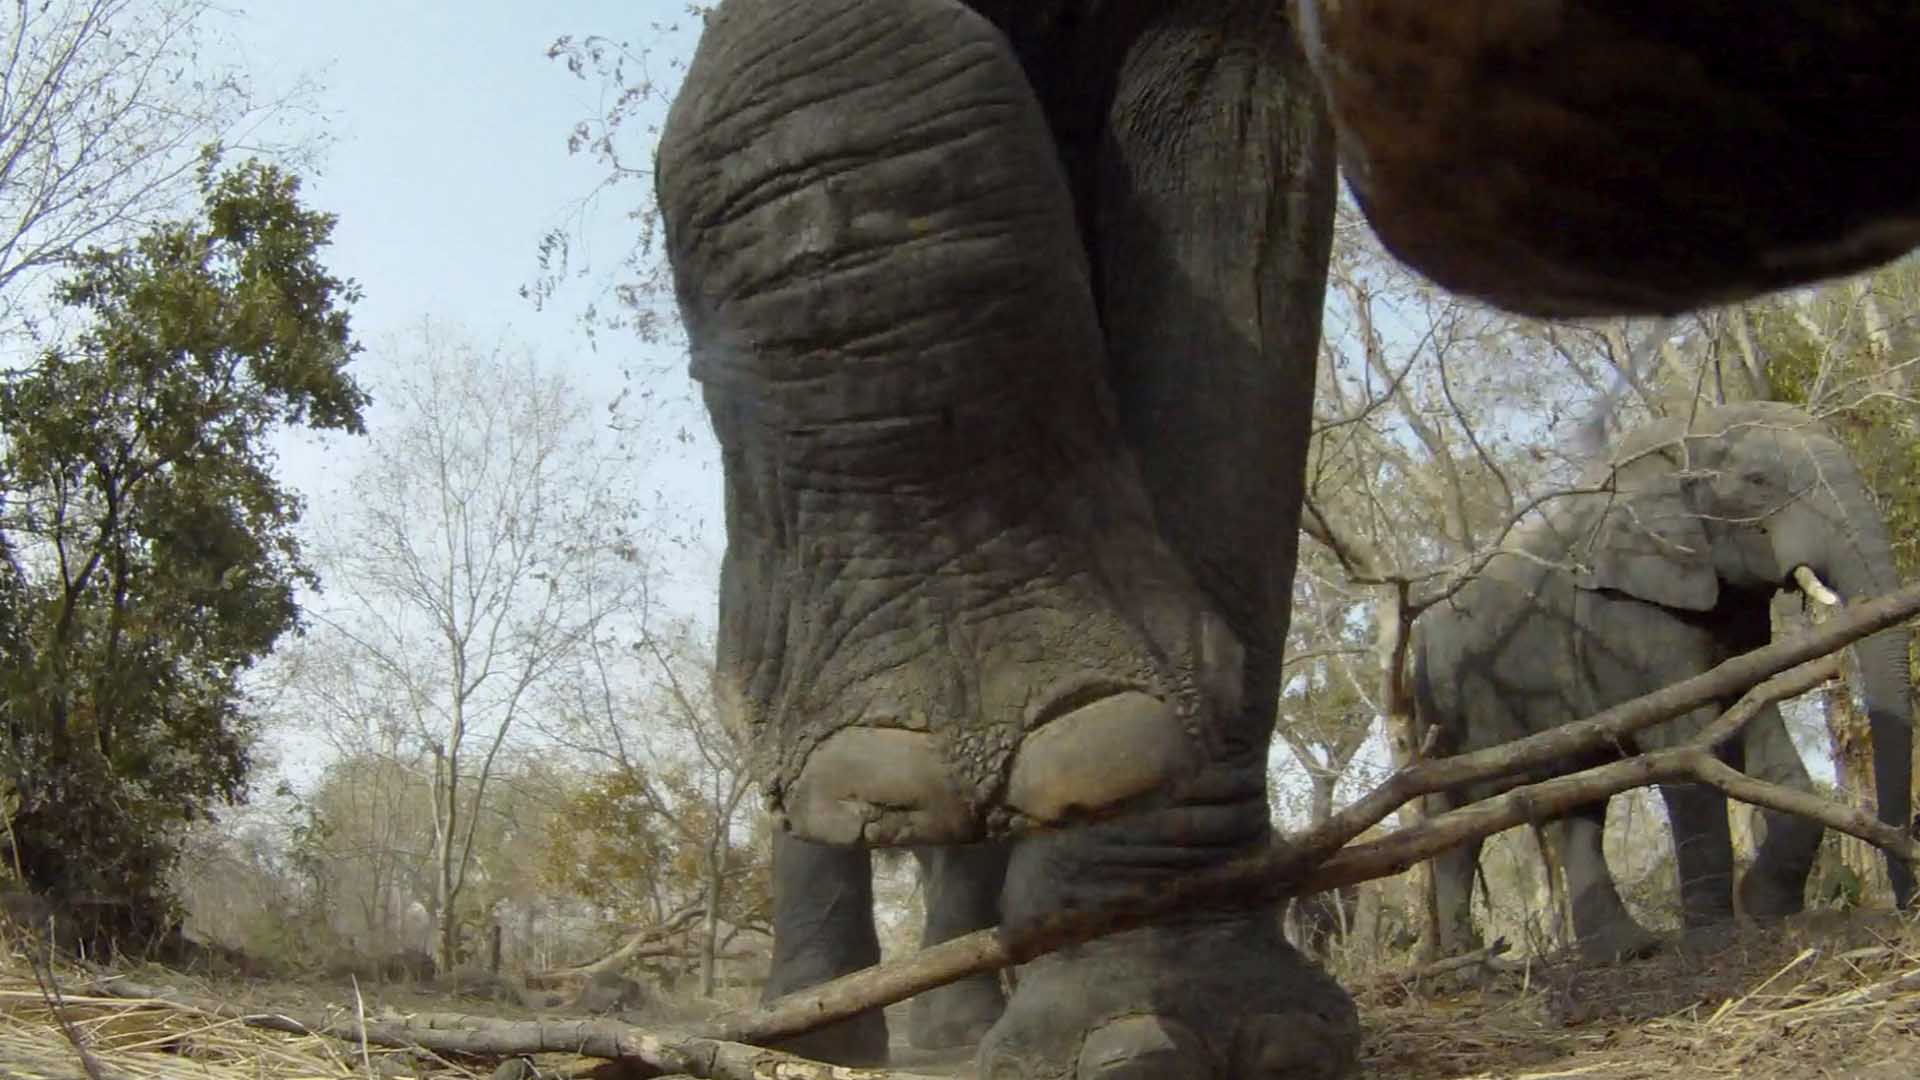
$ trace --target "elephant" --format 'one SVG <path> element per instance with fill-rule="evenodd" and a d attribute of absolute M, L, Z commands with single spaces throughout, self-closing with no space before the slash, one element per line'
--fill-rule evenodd
<path fill-rule="evenodd" d="M 1887 528 L 1862 477 L 1833 434 L 1799 408 L 1775 402 L 1745 402 L 1653 422 L 1625 435 L 1539 522 L 1518 528 L 1476 577 L 1416 619 L 1411 646 L 1416 717 L 1444 751 L 1469 752 L 1573 722 L 1701 672 L 1770 640 L 1772 601 L 1779 589 L 1801 587 L 1827 600 L 1874 597 L 1898 586 Z M 1582 952 L 1601 959 L 1642 955 L 1657 939 L 1627 912 L 1608 872 L 1601 845 L 1607 805 L 1603 800 L 1546 825 L 1550 849 L 1565 875 L 1575 938 Z M 1906 826 L 1910 798 L 1912 697 L 1908 630 L 1896 626 L 1857 644 L 1859 684 L 1873 739 L 1879 818 L 1896 827 Z M 1683 924 L 1694 930 L 1734 919 L 1733 857 L 1726 798 L 1713 788 L 1687 783 L 1662 786 L 1674 841 Z M 1760 847 L 1737 892 L 1741 910 L 1758 920 L 1799 912 L 1824 828 L 1807 819 L 1768 811 Z M 1766 707 L 1726 755 L 1751 775 L 1811 792 L 1813 787 L 1776 707 Z M 1469 913 L 1478 842 L 1434 860 L 1442 949 L 1461 952 L 1478 946 Z M 1621 752 L 1652 750 L 1690 739 L 1732 702 L 1725 700 L 1646 731 Z M 1888 870 L 1899 905 L 1914 898 L 1914 875 L 1905 862 L 1889 856 Z M 1441 797 L 1440 808 L 1491 793 L 1471 788 Z"/>
<path fill-rule="evenodd" d="M 1434 65 L 1463 48 L 1480 76 L 1521 70 L 1491 39 L 1425 34 L 1410 2 L 1199 0 L 1184 3 L 958 0 L 724 0 L 711 15 L 661 133 L 654 176 L 665 248 L 695 376 L 721 449 L 727 536 L 720 586 L 715 697 L 749 746 L 775 822 L 794 839 L 831 849 L 1010 842 L 998 915 L 1016 937 L 1063 911 L 1105 908 L 1263 847 L 1271 837 L 1265 770 L 1289 611 L 1339 154 L 1370 217 L 1415 265 L 1445 269 L 1433 248 L 1406 239 L 1461 215 L 1459 192 L 1423 205 L 1392 194 L 1415 173 L 1428 184 L 1470 147 L 1444 124 L 1425 162 L 1398 150 L 1409 83 L 1380 79 L 1367 43 L 1430 39 Z M 1272 912 L 1195 912 L 1034 958 L 979 1047 L 983 1077 L 1340 1077 L 1358 1058 L 1359 1024 L 1349 995 L 1282 941 Z M 1838 246 L 1804 258 L 1801 206 L 1755 221 L 1738 246 L 1694 215 L 1655 227 L 1656 203 L 1629 203 L 1570 168 L 1553 177 L 1555 206 L 1616 208 L 1569 221 L 1565 240 L 1530 219 L 1466 200 L 1520 250 L 1557 251 L 1554 275 L 1524 261 L 1447 279 L 1519 309 L 1661 309 L 1855 265 L 1862 221 L 1904 237 L 1906 202 L 1815 222 Z M 1716 98 L 1674 124 L 1734 146 L 1752 118 Z M 1525 148 L 1499 145 L 1469 176 L 1552 168 Z M 1672 263 L 1673 295 L 1627 288 L 1644 266 Z M 1580 100 L 1563 137 L 1608 119 L 1603 94 Z M 1510 2 L 1460 5 L 1463 10 L 1597 10 L 1606 4 Z M 1761 197 L 1765 173 L 1746 172 L 1712 198 Z M 1734 89 L 1790 105 L 1802 82 Z M 1833 110 L 1876 85 L 1851 68 Z M 1481 19 L 1476 34 L 1540 30 L 1522 20 Z M 1737 60 L 1765 68 L 1806 37 Z M 1718 246 L 1719 262 L 1695 257 L 1694 241 Z M 1797 189 L 1809 206 L 1835 187 Z M 1914 171 L 1879 179 L 1904 192 Z"/>

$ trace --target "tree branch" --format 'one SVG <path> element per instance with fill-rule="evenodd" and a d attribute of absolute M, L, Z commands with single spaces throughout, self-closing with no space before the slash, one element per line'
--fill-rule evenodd
<path fill-rule="evenodd" d="M 1593 718 L 1480 752 L 1424 762 L 1406 768 L 1320 826 L 1275 842 L 1261 852 L 1119 900 L 1105 909 L 1064 912 L 1013 935 L 1005 928 L 984 929 L 925 949 L 912 957 L 873 967 L 716 1021 L 715 1032 L 724 1039 L 751 1042 L 786 1037 L 906 998 L 963 977 L 996 970 L 1060 948 L 1152 923 L 1170 914 L 1200 907 L 1245 907 L 1393 873 L 1463 841 L 1662 779 L 1691 777 L 1726 788 L 1708 752 L 1694 745 L 1605 765 L 1579 774 L 1521 788 L 1343 852 L 1349 842 L 1414 798 L 1463 785 L 1493 780 L 1620 745 L 1629 735 L 1752 687 L 1738 704 L 1700 736 L 1702 740 L 1723 740 L 1767 703 L 1812 687 L 1831 675 L 1832 663 L 1807 664 L 1920 612 L 1920 584 L 1849 609 L 1810 631 L 1731 659 L 1700 675 L 1607 710 Z M 1819 820 L 1910 859 L 1920 855 L 1911 838 L 1840 808 L 1820 808 Z M 1800 812 L 1798 794 L 1743 777 L 1731 797 L 1765 799 L 1761 804 Z M 1805 668 L 1773 679 L 1798 664 Z"/>

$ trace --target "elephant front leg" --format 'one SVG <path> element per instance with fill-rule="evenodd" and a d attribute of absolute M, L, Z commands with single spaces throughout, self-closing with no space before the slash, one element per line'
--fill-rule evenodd
<path fill-rule="evenodd" d="M 1632 959 L 1650 955 L 1658 946 L 1658 938 L 1630 915 L 1621 899 L 1605 861 L 1603 842 L 1606 807 L 1602 805 L 1584 808 L 1551 823 L 1545 829 L 1566 881 L 1574 931 L 1580 951 L 1589 958 L 1605 961 Z"/>
<path fill-rule="evenodd" d="M 1716 790 L 1701 784 L 1672 784 L 1659 787 L 1667 808 L 1673 843 L 1683 923 L 1689 931 L 1730 923 L 1734 918 L 1732 845 L 1726 798 Z"/>
<path fill-rule="evenodd" d="M 773 954 L 762 1000 L 767 1002 L 873 965 L 881 959 L 874 921 L 871 858 L 866 848 L 819 845 L 776 833 L 772 854 L 773 898 Z M 781 1041 L 776 1047 L 808 1058 L 849 1066 L 883 1066 L 888 1060 L 889 1033 L 885 1014 L 873 1008 L 848 1019 Z"/>
<path fill-rule="evenodd" d="M 663 135 L 657 172 L 669 250 L 694 363 L 722 449 L 728 507 L 716 683 L 727 715 L 750 737 L 778 817 L 797 834 L 823 843 L 903 845 L 964 842 L 1093 816 L 1199 770 L 1222 738 L 1212 718 L 1239 712 L 1242 646 L 1157 533 L 1153 510 L 1116 426 L 1085 254 L 1047 125 L 1003 36 L 952 0 L 729 0 L 710 22 Z"/>
<path fill-rule="evenodd" d="M 982 1045 L 978 1075 L 991 1080 L 1192 1080 L 1333 1078 L 1348 1075 L 1357 1054 L 1360 1027 L 1351 1000 L 1333 979 L 1286 943 L 1272 905 L 1249 911 L 1197 912 L 1040 956 L 1024 966 L 1007 1012 Z M 1269 829 L 1261 768 L 1249 759 L 1210 771 L 1205 781 L 1176 789 L 1115 820 L 1021 840 L 1014 851 L 1002 904 L 1007 932 L 1016 942 L 1062 909 L 1124 908 L 1174 877 L 1204 869 L 1264 843 Z"/>
<path fill-rule="evenodd" d="M 1082 195 L 1121 430 L 1153 502 L 1159 533 L 1246 650 L 1237 702 L 1220 701 L 1207 723 L 1218 735 L 1197 771 L 1177 778 L 1105 821 L 1022 839 L 1009 869 L 1004 915 L 1014 934 L 1058 911 L 1110 908 L 1260 847 L 1270 836 L 1266 767 L 1287 626 L 1334 194 L 1330 138 L 1281 5 L 1205 0 L 1181 5 L 1089 5 L 1076 57 L 1120 57 L 1118 71 L 1069 67 L 1040 81 Z M 1005 1016 L 982 1045 L 979 1075 L 1000 1080 L 1328 1077 L 1346 1074 L 1357 1056 L 1359 1028 L 1350 998 L 1284 941 L 1272 907 L 1190 916 L 1042 957 L 1024 967 Z M 1114 86 L 1105 114 L 1083 114 L 1090 88 Z"/>
<path fill-rule="evenodd" d="M 1738 886 L 1741 912 L 1756 920 L 1778 919 L 1804 911 L 1806 885 L 1813 869 L 1825 830 L 1819 823 L 1798 816 L 1771 810 L 1759 812 L 1761 831 L 1755 859 Z M 1743 737 L 1743 771 L 1756 778 L 1797 791 L 1813 793 L 1812 781 L 1777 708 L 1770 705 L 1750 722 Z"/>
<path fill-rule="evenodd" d="M 1472 918 L 1472 893 L 1483 843 L 1476 839 L 1448 850 L 1435 857 L 1430 864 L 1434 879 L 1435 901 L 1438 913 L 1439 956 L 1457 956 L 1482 948 L 1483 942 Z M 1444 803 L 1429 806 L 1428 813 L 1435 815 L 1453 807 Z"/>

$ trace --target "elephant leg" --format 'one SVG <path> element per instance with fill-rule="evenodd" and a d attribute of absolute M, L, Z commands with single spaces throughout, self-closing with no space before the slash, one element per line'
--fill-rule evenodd
<path fill-rule="evenodd" d="M 1167 786 L 1114 820 L 1021 840 L 1010 864 L 1004 909 L 1015 934 L 1057 911 L 1113 906 L 1264 844 L 1270 833 L 1264 775 L 1291 589 L 1332 198 L 1328 135 L 1278 4 L 1188 3 L 1137 33 L 1111 80 L 1116 88 L 1102 130 L 1063 139 L 1070 170 L 1092 178 L 1094 205 L 1086 207 L 1120 422 L 1154 503 L 1162 534 L 1246 648 L 1241 703 L 1211 718 L 1221 736 L 1200 775 Z M 1330 1077 L 1351 1069 L 1360 1036 L 1351 999 L 1286 943 L 1274 911 L 1193 915 L 1043 956 L 1024 967 L 1004 1017 L 982 1045 L 979 1075 L 1010 1080 L 1152 1077 Z M 1167 5 L 1107 5 L 1109 18 L 1134 18 Z M 1099 74 L 1065 85 L 1102 86 Z"/>
<path fill-rule="evenodd" d="M 1459 955 L 1479 949 L 1483 943 L 1473 921 L 1472 910 L 1473 889 L 1483 846 L 1483 840 L 1476 839 L 1443 852 L 1430 862 L 1438 916 L 1439 956 Z M 1434 800 L 1429 802 L 1427 813 L 1433 816 L 1452 808 L 1449 800 Z"/>
<path fill-rule="evenodd" d="M 880 951 L 873 916 L 872 868 L 868 849 L 815 844 L 777 833 L 773 841 L 773 955 L 762 999 L 763 1003 L 879 963 Z M 812 1059 L 850 1066 L 883 1066 L 888 1058 L 889 1032 L 883 1011 L 877 1008 L 776 1043 L 776 1047 Z"/>
<path fill-rule="evenodd" d="M 1162 537 L 1135 462 L 1119 434 L 1085 246 L 1049 126 L 1003 34 L 955 0 L 727 0 L 709 22 L 661 139 L 657 184 L 680 306 L 725 467 L 728 544 L 722 567 L 716 682 L 730 721 L 748 734 L 778 819 L 797 834 L 822 842 L 904 846 L 966 842 L 1089 817 L 1199 771 L 1225 737 L 1213 717 L 1240 712 L 1242 646 Z"/>
<path fill-rule="evenodd" d="M 999 898 L 1006 872 L 1009 849 L 1007 844 L 991 842 L 973 845 L 924 847 L 913 849 L 921 870 L 926 912 L 921 944 L 922 949 L 999 923 Z M 908 1038 L 913 1047 L 932 1050 L 975 1045 L 1005 1010 L 1005 999 L 997 972 L 960 979 L 914 997 L 910 1006 Z"/>
<path fill-rule="evenodd" d="M 1804 910 L 1806 884 L 1812 872 L 1825 829 L 1819 823 L 1795 815 L 1769 810 L 1759 813 L 1763 831 L 1753 863 L 1739 884 L 1741 912 L 1756 920 L 1778 919 Z M 1794 790 L 1813 793 L 1812 780 L 1778 710 L 1770 705 L 1750 722 L 1743 737 L 1743 770 L 1750 776 Z"/>
<path fill-rule="evenodd" d="M 1292 570 L 1333 194 L 1330 138 L 1277 4 L 1102 5 L 1120 19 L 1154 6 L 1175 51 L 1124 82 L 1158 156 L 1114 163 L 1113 182 L 1141 197 L 1101 208 L 1126 225 L 1110 257 L 1143 262 L 1127 302 L 1165 315 L 1149 342 L 1193 383 L 1165 400 L 1115 404 L 1124 385 L 1097 312 L 1092 268 L 1051 130 L 1003 35 L 951 0 L 726 0 L 709 21 L 661 139 L 656 178 L 683 321 L 723 456 L 728 502 L 715 694 L 749 739 L 782 823 L 812 840 L 917 846 L 1020 833 L 1002 900 L 1015 935 L 1066 909 L 1126 900 L 1263 845 L 1271 833 L 1264 778 Z M 981 1050 L 987 1077 L 1125 1076 L 1201 1039 L 1201 1055 L 1176 1055 L 1169 1076 L 1334 1076 L 1351 1069 L 1360 1035 L 1349 997 L 1281 942 L 1271 913 L 1194 918 L 1120 936 L 1032 964 Z M 1174 475 L 1207 495 L 1157 507 L 1141 475 L 1150 456 L 1162 486 Z M 1123 433 L 1155 429 L 1154 414 L 1190 445 L 1130 446 Z M 1259 26 L 1213 27 L 1229 9 Z M 1204 83 L 1201 101 L 1172 88 L 1180 80 Z M 1217 266 L 1222 249 L 1252 261 Z"/>
<path fill-rule="evenodd" d="M 1689 930 L 1730 923 L 1734 916 L 1732 843 L 1725 795 L 1702 784 L 1670 784 L 1659 787 L 1667 808 L 1674 848 L 1683 925 Z"/>
<path fill-rule="evenodd" d="M 1607 961 L 1636 958 L 1649 954 L 1657 948 L 1658 938 L 1631 917 L 1619 895 L 1604 856 L 1603 842 L 1606 805 L 1601 805 L 1582 808 L 1547 825 L 1545 830 L 1566 880 L 1575 936 L 1582 953 L 1590 958 Z"/>

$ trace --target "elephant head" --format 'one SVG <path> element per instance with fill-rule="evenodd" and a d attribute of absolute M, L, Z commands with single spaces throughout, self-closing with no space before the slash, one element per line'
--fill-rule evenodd
<path fill-rule="evenodd" d="M 1778 403 L 1746 403 L 1651 425 L 1626 439 L 1606 465 L 1589 475 L 1583 487 L 1607 490 L 1600 496 L 1584 497 L 1562 525 L 1589 539 L 1575 552 L 1587 565 L 1578 582 L 1583 588 L 1611 590 L 1675 610 L 1704 613 L 1726 608 L 1737 597 L 1763 604 L 1777 589 L 1798 587 L 1824 602 L 1872 598 L 1898 587 L 1888 533 L 1871 493 L 1843 447 L 1803 411 Z M 1856 644 L 1860 685 L 1873 739 L 1879 817 L 1886 824 L 1905 828 L 1910 803 L 1912 690 L 1909 674 L 1909 630 L 1893 627 Z M 1914 875 L 1904 862 L 1888 860 L 1897 902 L 1905 904 L 1914 896 Z"/>

